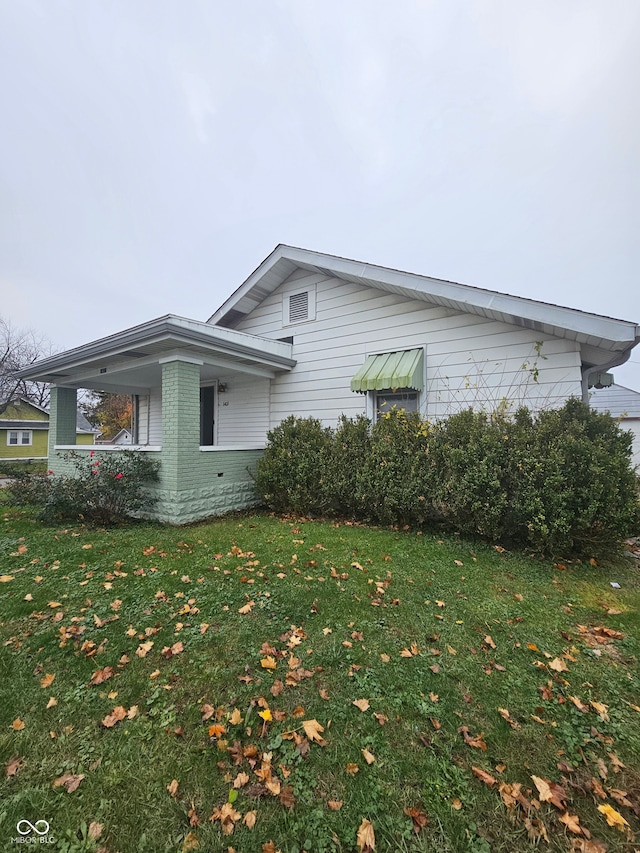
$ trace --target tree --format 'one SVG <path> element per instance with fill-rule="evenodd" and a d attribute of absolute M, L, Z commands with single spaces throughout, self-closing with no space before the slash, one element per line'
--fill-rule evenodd
<path fill-rule="evenodd" d="M 92 392 L 87 399 L 81 406 L 83 413 L 92 426 L 97 426 L 102 432 L 102 439 L 112 439 L 122 429 L 130 429 L 132 418 L 132 400 L 130 395 L 105 392 Z"/>
<path fill-rule="evenodd" d="M 17 372 L 38 360 L 52 354 L 52 346 L 49 339 L 31 329 L 18 329 L 0 315 L 0 415 L 6 410 L 12 400 L 22 397 L 41 407 L 46 408 L 49 402 L 49 387 L 47 383 L 29 381 L 18 377 Z"/>

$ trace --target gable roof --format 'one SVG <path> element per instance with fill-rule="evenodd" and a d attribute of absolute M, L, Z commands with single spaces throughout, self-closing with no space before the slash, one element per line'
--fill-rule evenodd
<path fill-rule="evenodd" d="M 571 339 L 591 348 L 624 356 L 640 341 L 640 327 L 634 323 L 535 300 L 375 265 L 327 254 L 280 244 L 207 321 L 213 325 L 232 327 L 256 307 L 297 269 L 301 269 L 350 282 L 357 283 L 461 312 L 469 313 L 558 337 Z M 602 359 L 595 357 L 593 361 L 598 364 Z"/>
<path fill-rule="evenodd" d="M 590 389 L 590 406 L 595 410 L 601 412 L 609 411 L 611 415 L 615 417 L 640 418 L 640 392 L 615 384 L 607 388 L 597 389 Z"/>
<path fill-rule="evenodd" d="M 38 420 L 33 420 L 13 418 L 0 418 L 0 429 L 44 429 L 48 430 L 50 410 L 38 405 L 24 397 L 20 397 L 10 401 L 10 405 L 15 402 L 19 402 L 27 405 L 46 416 L 42 419 Z M 92 426 L 83 413 L 78 409 L 76 413 L 76 433 L 100 434 L 100 430 Z"/>

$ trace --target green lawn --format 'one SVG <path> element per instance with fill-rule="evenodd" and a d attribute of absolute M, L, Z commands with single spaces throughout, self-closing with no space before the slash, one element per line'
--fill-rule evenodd
<path fill-rule="evenodd" d="M 26 820 L 57 840 L 44 849 L 130 853 L 146 851 L 367 851 L 375 837 L 375 851 L 585 851 L 634 851 L 640 844 L 640 571 L 629 563 L 606 567 L 530 558 L 487 544 L 417 533 L 258 515 L 228 518 L 182 529 L 143 524 L 109 530 L 47 528 L 34 522 L 28 512 L 3 508 L 0 519 L 0 849 L 19 850 L 17 824 Z"/>

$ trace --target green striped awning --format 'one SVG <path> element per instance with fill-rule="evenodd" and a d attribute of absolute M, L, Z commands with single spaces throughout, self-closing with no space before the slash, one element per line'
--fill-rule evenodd
<path fill-rule="evenodd" d="M 423 348 L 415 349 L 368 356 L 364 364 L 353 377 L 351 381 L 351 390 L 362 393 L 372 390 L 381 390 L 401 388 L 409 388 L 417 390 L 423 390 Z"/>

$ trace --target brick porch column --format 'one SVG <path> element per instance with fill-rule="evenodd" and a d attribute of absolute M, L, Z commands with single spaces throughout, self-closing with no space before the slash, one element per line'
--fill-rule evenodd
<path fill-rule="evenodd" d="M 72 445 L 76 443 L 77 406 L 77 389 L 52 386 L 50 393 L 49 440 L 48 454 L 51 461 L 55 456 L 54 449 L 55 445 Z"/>
<path fill-rule="evenodd" d="M 200 438 L 200 368 L 202 362 L 187 356 L 176 355 L 161 359 L 162 371 L 162 487 L 175 492 L 191 488 L 193 478 L 197 470 Z"/>

